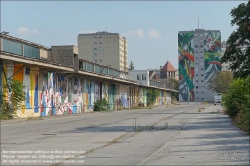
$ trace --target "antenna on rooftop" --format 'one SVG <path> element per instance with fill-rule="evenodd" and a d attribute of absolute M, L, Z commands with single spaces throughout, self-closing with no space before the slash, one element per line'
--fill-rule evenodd
<path fill-rule="evenodd" d="M 198 16 L 198 30 L 199 28 L 199 14 Z"/>

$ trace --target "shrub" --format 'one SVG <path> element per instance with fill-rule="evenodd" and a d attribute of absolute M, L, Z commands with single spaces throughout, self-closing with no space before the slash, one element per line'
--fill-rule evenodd
<path fill-rule="evenodd" d="M 157 96 L 158 98 L 159 92 L 157 89 L 149 89 L 147 92 L 147 106 L 152 106 L 156 101 Z"/>
<path fill-rule="evenodd" d="M 232 118 L 233 118 L 234 124 L 240 128 L 241 129 L 250 133 L 250 77 L 249 77 L 245 79 L 239 79 L 235 80 L 230 84 L 228 93 L 225 95 L 223 95 L 223 105 L 224 105 L 226 109 L 226 113 Z"/>
<path fill-rule="evenodd" d="M 108 110 L 107 105 L 108 107 L 108 103 L 106 99 L 105 98 L 103 99 L 97 100 L 94 104 L 94 111 L 107 111 Z"/>
<path fill-rule="evenodd" d="M 17 80 L 11 80 L 8 80 L 8 84 L 4 85 L 3 90 L 4 94 L 8 94 L 3 96 L 3 102 L 1 105 L 1 109 L 0 118 L 3 119 L 13 119 L 14 116 L 16 116 L 17 110 L 21 109 L 23 107 L 22 103 L 25 99 L 25 92 L 24 90 L 25 86 L 23 86 L 23 83 Z"/>
<path fill-rule="evenodd" d="M 223 105 L 225 105 L 226 109 L 226 111 L 229 115 L 230 117 L 235 118 L 236 116 L 239 112 L 242 107 L 247 105 L 249 92 L 249 85 L 250 77 L 247 79 L 237 79 L 235 80 L 230 84 L 228 93 L 225 95 L 223 95 Z"/>

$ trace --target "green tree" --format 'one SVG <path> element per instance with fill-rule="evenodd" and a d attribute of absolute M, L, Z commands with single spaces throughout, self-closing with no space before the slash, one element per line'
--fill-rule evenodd
<path fill-rule="evenodd" d="M 132 61 L 131 62 L 129 66 L 128 70 L 134 70 L 134 65 Z"/>
<path fill-rule="evenodd" d="M 250 133 L 250 85 L 250 76 L 245 79 L 239 78 L 235 80 L 230 84 L 228 93 L 225 95 L 223 95 L 223 103 L 226 109 L 226 111 L 233 120 L 234 124 L 243 130 L 248 132 Z"/>
<path fill-rule="evenodd" d="M 19 110 L 25 106 L 21 103 L 25 100 L 25 96 L 26 94 L 24 90 L 25 86 L 23 86 L 23 83 L 17 80 L 10 79 L 9 81 L 8 79 L 8 84 L 4 85 L 3 91 L 5 95 L 2 97 L 4 98 L 3 102 L 1 106 L 2 109 L 1 110 L 0 118 L 3 119 L 12 119 L 15 115 L 16 117 L 17 110 Z"/>
<path fill-rule="evenodd" d="M 222 63 L 226 62 L 230 62 L 230 68 L 233 72 L 235 78 L 245 78 L 250 75 L 250 22 L 250 2 L 249 0 L 247 4 L 243 3 L 239 4 L 237 8 L 233 8 L 230 13 L 232 17 L 231 23 L 232 27 L 233 25 L 237 25 L 238 26 L 237 30 L 232 33 L 226 43 L 227 45 L 226 51 L 225 51 L 224 55 L 221 60 Z"/>
<path fill-rule="evenodd" d="M 171 84 L 172 82 L 174 86 L 174 90 L 177 90 L 178 92 L 179 88 L 179 84 L 178 80 L 177 80 L 173 78 L 171 78 Z M 179 98 L 179 94 L 175 92 L 171 92 L 171 94 L 172 98 L 176 99 L 178 102 Z"/>
<path fill-rule="evenodd" d="M 230 71 L 222 71 L 215 75 L 210 79 L 209 89 L 212 89 L 214 92 L 219 93 L 227 93 L 228 91 L 229 85 L 233 80 L 233 73 Z"/>
<path fill-rule="evenodd" d="M 148 106 L 152 106 L 156 101 L 156 99 L 159 95 L 159 90 L 155 89 L 148 89 L 147 92 L 147 104 Z"/>

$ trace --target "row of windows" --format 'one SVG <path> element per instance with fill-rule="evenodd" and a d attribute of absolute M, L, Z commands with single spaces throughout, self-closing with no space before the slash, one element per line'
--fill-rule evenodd
<path fill-rule="evenodd" d="M 97 57 L 97 54 L 95 52 L 94 57 Z M 100 52 L 99 56 L 101 57 L 102 55 Z"/>
<path fill-rule="evenodd" d="M 197 67 L 196 69 L 197 73 L 199 71 Z M 201 68 L 201 71 L 203 71 L 203 68 Z"/>
<path fill-rule="evenodd" d="M 94 39 L 97 39 L 97 36 L 94 36 Z M 102 39 L 102 36 L 99 36 L 99 39 Z"/>
<path fill-rule="evenodd" d="M 99 51 L 102 51 L 102 48 L 100 46 Z M 93 49 L 96 51 L 99 49 L 95 48 Z"/>
<path fill-rule="evenodd" d="M 93 61 L 96 63 L 99 61 L 96 59 Z M 100 59 L 99 62 L 102 62 L 102 59 Z"/>
<path fill-rule="evenodd" d="M 196 86 L 196 89 L 199 89 L 199 86 Z M 205 86 L 201 86 L 201 88 L 205 88 Z"/>
<path fill-rule="evenodd" d="M 146 74 L 137 74 L 137 80 L 146 80 Z"/>
<path fill-rule="evenodd" d="M 199 57 L 196 57 L 194 58 L 198 60 Z M 202 57 L 199 58 L 203 59 L 203 55 Z"/>
<path fill-rule="evenodd" d="M 97 42 L 94 42 L 94 44 L 97 44 Z M 102 45 L 101 41 L 99 44 Z"/>
<path fill-rule="evenodd" d="M 199 92 L 203 94 L 205 92 L 203 91 Z M 199 94 L 198 90 L 197 92 L 196 90 L 196 94 Z"/>
<path fill-rule="evenodd" d="M 198 35 L 199 34 L 195 34 L 196 38 Z M 200 34 L 201 37 L 203 37 L 203 34 Z"/>
<path fill-rule="evenodd" d="M 198 53 L 198 50 L 196 50 L 195 53 Z M 200 53 L 203 53 L 203 51 L 200 51 Z"/>

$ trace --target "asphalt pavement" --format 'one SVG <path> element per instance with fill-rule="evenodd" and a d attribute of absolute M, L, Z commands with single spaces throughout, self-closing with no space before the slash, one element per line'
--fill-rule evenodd
<path fill-rule="evenodd" d="M 199 105 L 192 103 L 193 104 L 169 105 L 158 106 L 152 109 L 133 109 L 119 111 L 76 114 L 63 116 L 44 117 L 40 119 L 20 119 L 5 121 L 1 121 L 1 165 L 249 165 L 249 136 L 233 125 L 230 118 L 222 113 L 222 107 L 218 105 Z"/>

